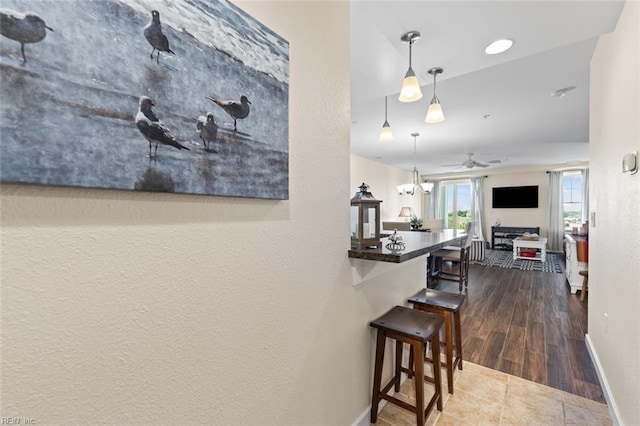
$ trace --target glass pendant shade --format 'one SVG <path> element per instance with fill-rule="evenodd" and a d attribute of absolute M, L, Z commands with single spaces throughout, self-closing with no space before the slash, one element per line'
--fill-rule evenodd
<path fill-rule="evenodd" d="M 430 193 L 433 188 L 434 184 L 431 182 L 424 182 L 426 183 L 421 183 L 420 185 L 425 193 Z"/>
<path fill-rule="evenodd" d="M 400 102 L 413 102 L 422 98 L 422 94 L 419 82 L 413 69 L 412 68 L 412 44 L 420 38 L 421 34 L 417 31 L 409 31 L 401 36 L 401 40 L 409 44 L 409 66 L 404 78 L 399 98 Z"/>
<path fill-rule="evenodd" d="M 386 120 L 381 131 L 379 140 L 383 142 L 389 142 L 394 140 L 389 123 Z"/>
<path fill-rule="evenodd" d="M 425 119 L 425 123 L 432 124 L 439 123 L 444 121 L 444 117 L 442 107 L 438 98 L 436 95 L 436 76 L 443 73 L 443 69 L 438 67 L 428 70 L 428 74 L 433 76 L 434 81 L 433 86 L 433 97 L 429 106 Z"/>
<path fill-rule="evenodd" d="M 438 99 L 434 97 L 431 102 L 429 106 L 425 120 L 426 123 L 431 124 L 439 123 L 444 121 L 444 117 L 442 108 L 440 103 Z"/>
<path fill-rule="evenodd" d="M 413 69 L 409 68 L 407 72 L 403 81 L 402 87 L 399 98 L 400 102 L 413 102 L 421 99 L 423 95 L 421 91 L 420 85 Z"/>
<path fill-rule="evenodd" d="M 379 140 L 383 142 L 389 142 L 394 140 L 391 130 L 391 128 L 387 120 L 387 98 L 385 95 L 385 119 L 380 135 Z"/>

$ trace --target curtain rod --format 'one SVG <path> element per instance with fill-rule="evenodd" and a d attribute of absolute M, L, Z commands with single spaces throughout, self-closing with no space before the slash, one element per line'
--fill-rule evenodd
<path fill-rule="evenodd" d="M 547 174 L 555 171 L 559 172 L 572 171 L 578 171 L 587 170 L 590 168 L 586 167 L 582 167 L 580 168 L 570 168 L 564 169 L 550 170 L 546 171 Z"/>
<path fill-rule="evenodd" d="M 487 178 L 490 176 L 486 175 L 482 176 L 474 175 L 464 175 L 462 176 L 458 176 L 450 178 L 445 177 L 437 179 L 426 179 L 425 182 L 444 181 L 452 181 L 468 179 L 476 177 L 482 177 Z"/>

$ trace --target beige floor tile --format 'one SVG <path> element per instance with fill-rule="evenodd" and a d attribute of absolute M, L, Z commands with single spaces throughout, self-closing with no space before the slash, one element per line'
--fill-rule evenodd
<path fill-rule="evenodd" d="M 565 403 L 565 416 L 567 425 L 572 425 L 607 426 L 612 425 L 611 419 L 607 416 L 598 415 L 592 411 Z"/>
<path fill-rule="evenodd" d="M 578 407 L 582 408 L 602 416 L 609 417 L 610 415 L 609 410 L 607 405 L 585 398 L 567 392 L 563 392 L 563 402 Z"/>
<path fill-rule="evenodd" d="M 409 411 L 388 402 L 378 416 L 378 421 L 376 425 L 382 424 L 386 426 L 386 423 L 379 423 L 383 421 L 394 426 L 415 426 L 417 423 L 416 415 Z M 426 422 L 426 426 L 431 426 L 435 425 L 440 413 L 435 407 L 429 415 Z"/>
<path fill-rule="evenodd" d="M 484 371 L 480 372 L 473 369 L 469 371 L 458 371 L 458 379 L 455 383 L 454 388 L 454 392 L 461 390 L 497 404 L 503 404 L 506 398 L 507 384 L 507 378 L 497 377 L 491 374 L 486 374 Z"/>
<path fill-rule="evenodd" d="M 555 399 L 559 401 L 563 401 L 563 396 L 566 392 L 547 386 L 540 384 L 514 376 L 510 376 L 507 392 L 507 397 L 512 396 L 524 396 L 528 397 L 535 396 L 540 396 L 548 398 Z"/>
<path fill-rule="evenodd" d="M 396 426 L 389 422 L 379 415 L 376 423 L 375 424 L 375 425 L 380 426 Z M 372 424 L 370 423 L 370 425 L 374 425 Z"/>
<path fill-rule="evenodd" d="M 480 424 L 477 422 L 482 422 L 482 424 L 489 424 L 498 425 L 500 422 L 500 418 L 502 410 L 502 405 L 480 398 L 475 395 L 466 392 L 462 390 L 456 390 L 454 394 L 450 396 L 444 408 L 443 412 L 464 422 L 475 424 Z"/>
<path fill-rule="evenodd" d="M 457 371 L 454 376 L 455 394 L 450 396 L 447 392 L 445 375 L 443 370 L 443 397 L 444 411 L 441 413 L 434 407 L 427 420 L 427 425 L 505 425 L 565 425 L 565 419 L 567 425 L 612 425 L 606 405 L 565 392 L 470 363 L 465 363 L 463 371 Z M 387 402 L 380 415 L 377 425 L 388 426 L 404 426 L 417 424 L 415 414 Z M 412 404 L 415 399 L 414 380 L 406 380 L 396 397 Z M 430 399 L 433 394 L 433 385 L 425 383 L 425 400 Z M 500 394 L 504 397 L 499 404 Z"/>
<path fill-rule="evenodd" d="M 489 377 L 502 382 L 507 383 L 512 376 L 502 372 L 484 367 L 479 365 L 467 362 L 463 362 L 463 370 L 457 372 L 462 373 L 467 372 L 475 374 L 479 374 L 483 376 Z"/>
<path fill-rule="evenodd" d="M 443 412 L 439 417 L 435 425 L 442 426 L 474 426 L 478 424 L 477 422 L 472 423 L 466 422 L 460 419 L 454 417 L 445 412 Z"/>
<path fill-rule="evenodd" d="M 388 402 L 378 416 L 378 420 L 382 420 L 387 422 L 395 426 L 401 426 L 416 425 L 416 418 L 414 414 L 395 405 Z"/>
<path fill-rule="evenodd" d="M 526 395 L 513 395 L 508 393 L 505 402 L 502 418 L 503 424 L 509 425 L 515 423 L 520 424 L 564 425 L 564 420 L 563 403 L 559 400 L 553 399 L 546 396 L 533 393 Z"/>

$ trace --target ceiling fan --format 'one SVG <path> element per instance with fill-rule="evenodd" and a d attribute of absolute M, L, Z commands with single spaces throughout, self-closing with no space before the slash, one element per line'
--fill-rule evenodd
<path fill-rule="evenodd" d="M 484 168 L 489 167 L 490 164 L 497 164 L 501 163 L 501 160 L 490 160 L 485 163 L 477 161 L 472 159 L 473 153 L 466 153 L 467 157 L 469 158 L 460 164 L 444 165 L 441 167 L 453 167 L 457 166 L 466 168 L 471 169 L 475 167 L 479 167 Z"/>

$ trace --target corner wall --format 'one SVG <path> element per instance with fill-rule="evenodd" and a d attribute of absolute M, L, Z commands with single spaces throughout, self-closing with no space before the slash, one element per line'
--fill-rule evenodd
<path fill-rule="evenodd" d="M 12 185 L 1 187 L 1 407 L 2 416 L 28 417 L 38 424 L 351 424 L 369 405 L 371 338 L 368 322 L 402 296 L 389 294 L 388 281 L 354 287 L 347 252 L 349 245 L 349 128 L 349 2 L 238 2 L 239 6 L 290 42 L 290 201 L 280 201 Z"/>
<path fill-rule="evenodd" d="M 590 211 L 596 215 L 595 226 L 590 220 L 589 243 L 589 295 L 588 332 L 592 345 L 591 349 L 600 363 L 600 371 L 608 385 L 608 393 L 618 421 L 627 425 L 637 424 L 640 418 L 640 291 L 640 174 L 623 174 L 621 168 L 622 158 L 625 153 L 640 151 L 640 11 L 640 2 L 627 0 L 615 31 L 600 38 L 591 62 L 590 139 L 589 153 L 590 163 Z"/>

